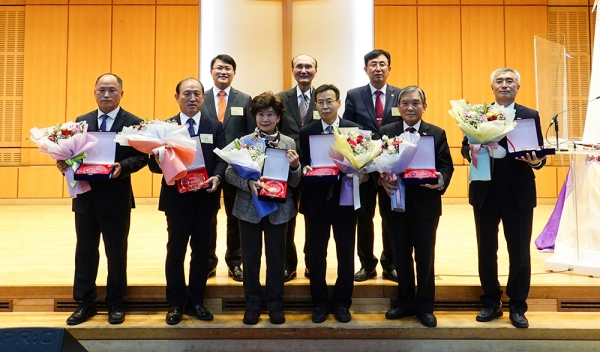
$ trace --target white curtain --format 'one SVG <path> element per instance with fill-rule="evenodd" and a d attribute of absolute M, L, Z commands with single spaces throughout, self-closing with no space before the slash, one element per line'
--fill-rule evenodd
<path fill-rule="evenodd" d="M 592 144 L 596 143 L 600 143 L 600 99 L 592 102 L 588 105 L 585 125 L 583 137 L 583 142 Z M 600 17 L 597 13 L 596 20 L 595 33 L 593 46 L 592 69 L 590 83 L 589 97 L 588 100 L 594 99 L 600 95 L 600 51 L 595 50 L 600 47 Z M 592 11 L 596 10 L 597 5 L 600 3 L 600 0 L 596 0 Z"/>

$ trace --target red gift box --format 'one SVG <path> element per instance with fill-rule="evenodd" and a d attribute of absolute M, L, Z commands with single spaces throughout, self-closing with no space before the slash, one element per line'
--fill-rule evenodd
<path fill-rule="evenodd" d="M 115 159 L 116 149 L 115 141 L 116 132 L 89 132 L 87 133 L 94 136 L 99 139 L 96 145 L 95 145 L 86 152 L 86 156 L 83 162 L 75 172 L 74 177 L 75 180 L 110 180 L 114 168 L 107 166 L 113 163 Z"/>
<path fill-rule="evenodd" d="M 205 168 L 198 168 L 200 169 L 188 170 L 187 175 L 182 178 L 176 181 L 179 193 L 185 193 L 195 191 L 202 189 L 210 188 L 210 183 L 206 182 L 209 178 Z"/>
<path fill-rule="evenodd" d="M 265 188 L 261 188 L 259 192 L 259 199 L 266 200 L 283 203 L 286 201 L 287 187 L 287 182 L 279 180 L 273 180 L 262 178 L 261 182 L 266 184 L 269 187 Z"/>
<path fill-rule="evenodd" d="M 404 185 L 438 184 L 438 180 L 435 168 L 435 140 L 434 136 L 426 135 L 422 135 L 419 140 L 417 146 L 417 151 L 402 176 Z"/>

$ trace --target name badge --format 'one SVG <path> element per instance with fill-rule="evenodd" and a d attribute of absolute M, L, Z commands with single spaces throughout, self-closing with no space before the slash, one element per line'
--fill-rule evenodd
<path fill-rule="evenodd" d="M 400 113 L 398 107 L 392 107 L 391 110 L 392 116 L 398 116 L 398 117 L 402 115 Z"/>
<path fill-rule="evenodd" d="M 199 134 L 201 143 L 212 144 L 213 144 L 213 135 L 211 134 Z"/>
<path fill-rule="evenodd" d="M 243 116 L 243 107 L 231 107 L 231 116 Z"/>
<path fill-rule="evenodd" d="M 322 118 L 320 116 L 318 112 L 319 111 L 313 111 L 313 118 L 314 120 L 318 120 Z"/>

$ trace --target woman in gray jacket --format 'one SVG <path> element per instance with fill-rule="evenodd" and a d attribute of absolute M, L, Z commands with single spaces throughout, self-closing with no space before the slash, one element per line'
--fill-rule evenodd
<path fill-rule="evenodd" d="M 284 323 L 283 300 L 284 279 L 282 274 L 284 270 L 285 242 L 288 221 L 298 213 L 292 198 L 292 192 L 288 192 L 285 203 L 277 203 L 277 209 L 268 215 L 261 218 L 258 213 L 252 200 L 252 194 L 257 195 L 260 188 L 269 187 L 260 181 L 241 177 L 237 171 L 230 166 L 226 171 L 226 181 L 238 188 L 233 213 L 239 220 L 242 253 L 244 272 L 244 287 L 246 302 L 246 310 L 243 321 L 246 324 L 253 325 L 258 323 L 261 308 L 264 300 L 268 309 L 271 323 L 278 324 Z M 281 98 L 270 92 L 265 92 L 253 98 L 250 110 L 256 121 L 257 127 L 253 133 L 239 139 L 244 140 L 247 136 L 254 140 L 263 139 L 267 147 L 287 150 L 286 154 L 290 167 L 287 181 L 289 186 L 294 187 L 298 186 L 301 180 L 301 171 L 298 153 L 293 139 L 278 132 L 277 125 L 283 112 L 283 103 Z M 263 232 L 264 236 L 267 269 L 266 274 L 266 294 L 264 297 L 259 278 L 262 252 Z"/>

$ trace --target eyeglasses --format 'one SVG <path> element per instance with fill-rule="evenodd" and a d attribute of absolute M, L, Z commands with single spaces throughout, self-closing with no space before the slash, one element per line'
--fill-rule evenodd
<path fill-rule="evenodd" d="M 217 66 L 213 67 L 213 70 L 220 71 L 230 72 L 233 71 L 233 67 L 231 66 Z"/>
<path fill-rule="evenodd" d="M 387 63 L 383 61 L 378 61 L 380 62 L 373 61 L 368 64 L 369 67 L 375 69 L 378 67 L 380 68 L 384 68 L 388 66 L 388 64 Z"/>
<path fill-rule="evenodd" d="M 329 100 L 325 101 L 317 101 L 316 104 L 318 107 L 322 107 L 326 105 L 326 106 L 331 107 L 336 102 L 333 100 Z"/>
<path fill-rule="evenodd" d="M 511 78 L 501 79 L 503 78 L 499 78 L 495 80 L 495 82 L 496 84 L 501 85 L 504 83 L 507 85 L 512 85 L 516 83 L 517 82 L 513 79 Z"/>

